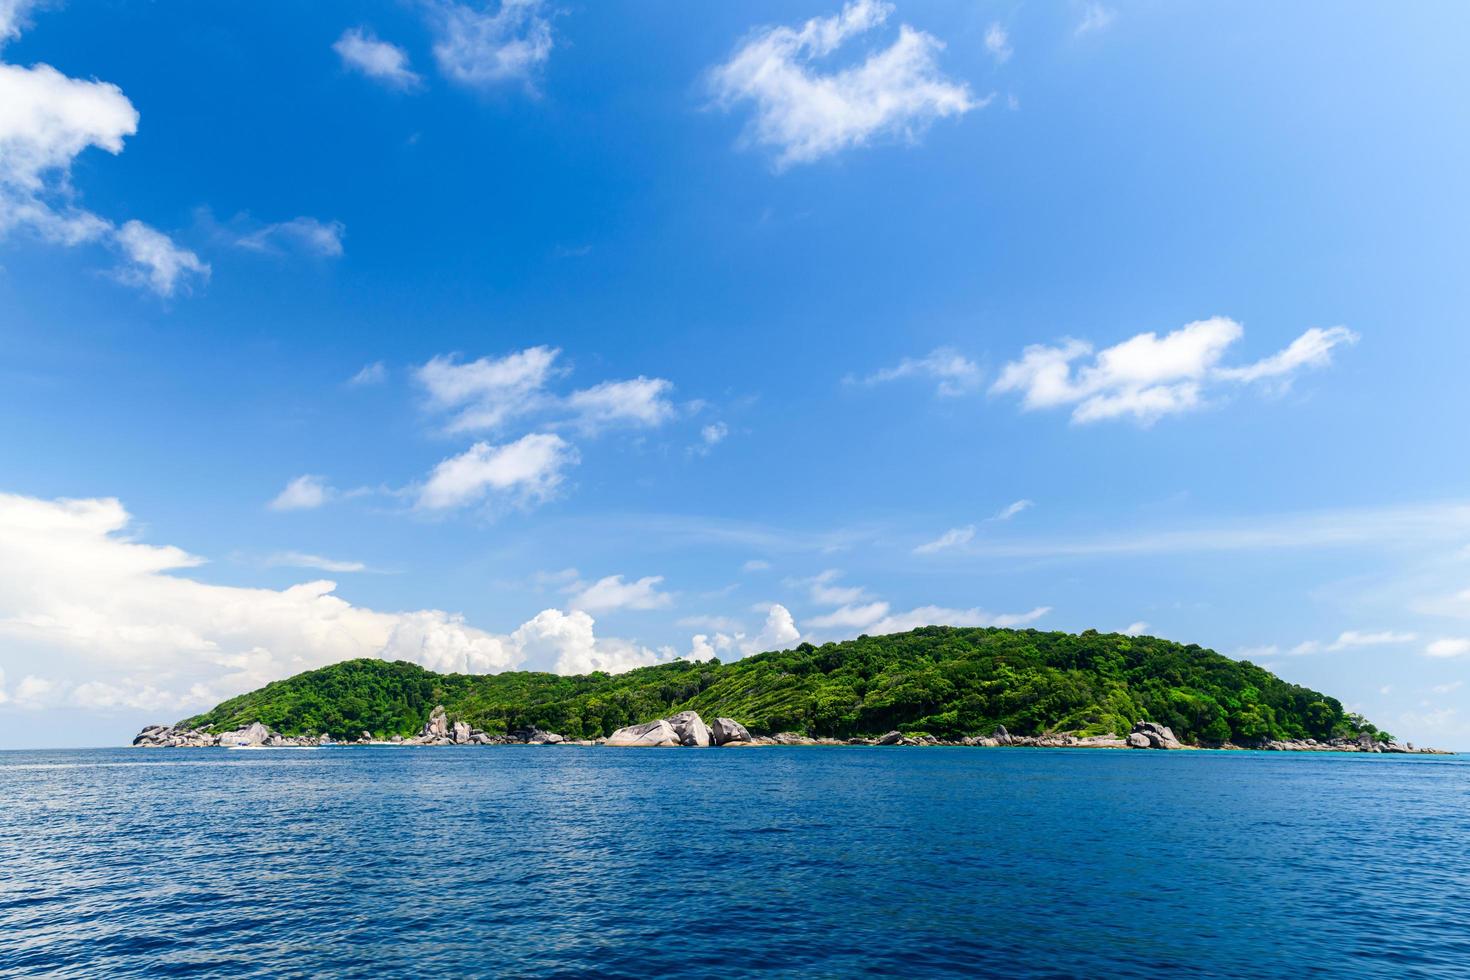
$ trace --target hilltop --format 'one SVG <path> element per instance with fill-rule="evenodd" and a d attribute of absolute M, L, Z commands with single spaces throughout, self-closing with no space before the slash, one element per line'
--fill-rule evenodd
<path fill-rule="evenodd" d="M 539 672 L 507 672 L 490 675 L 438 674 L 408 662 L 358 659 L 303 673 L 223 702 L 211 710 L 180 722 L 178 726 L 228 732 L 258 721 L 284 734 L 327 733 L 335 738 L 410 736 L 421 728 L 435 705 L 443 704 L 451 717 L 492 733 L 536 727 L 587 740 L 682 710 L 736 719 L 757 734 L 788 732 L 836 738 L 870 736 L 892 730 L 950 738 L 991 733 L 999 724 L 1021 735 L 1126 733 L 1140 718 L 1167 725 L 1187 744 L 1256 744 L 1268 740 L 1354 738 L 1365 732 L 1385 742 L 1392 739 L 1361 717 L 1347 713 L 1337 699 L 1285 681 L 1261 667 L 1201 648 L 1147 636 L 934 626 L 908 632 L 758 654 L 731 663 L 678 661 L 621 673 L 565 676 Z"/>

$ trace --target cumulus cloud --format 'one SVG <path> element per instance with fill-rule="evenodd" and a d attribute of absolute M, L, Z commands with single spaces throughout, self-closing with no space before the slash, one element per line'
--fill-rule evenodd
<path fill-rule="evenodd" d="M 760 631 L 752 637 L 738 637 L 739 649 L 743 655 L 790 648 L 800 640 L 801 634 L 795 623 L 793 616 L 786 607 L 775 602 L 768 607 L 765 621 Z"/>
<path fill-rule="evenodd" d="M 582 674 L 598 671 L 616 673 L 660 662 L 663 658 L 657 652 L 628 641 L 599 639 L 594 635 L 594 619 L 583 610 L 565 612 L 548 608 L 514 631 L 510 639 L 525 657 L 539 663 L 551 662 L 557 674 Z"/>
<path fill-rule="evenodd" d="M 336 491 L 327 484 L 324 477 L 307 474 L 293 478 L 286 486 L 269 504 L 270 509 L 280 511 L 314 509 L 322 506 L 335 496 Z"/>
<path fill-rule="evenodd" d="M 542 0 L 502 0 L 495 6 L 488 0 L 483 6 L 452 2 L 438 2 L 431 5 L 436 34 L 433 51 L 440 69 L 451 80 L 472 87 L 487 88 L 510 82 L 522 82 L 529 86 L 549 58 L 553 45 L 553 33 Z"/>
<path fill-rule="evenodd" d="M 495 430 L 513 418 L 526 414 L 547 404 L 543 390 L 554 370 L 561 350 L 545 346 L 537 346 L 499 357 L 483 357 L 467 363 L 460 363 L 452 356 L 437 356 L 414 371 L 414 377 L 425 389 L 433 407 L 456 411 L 448 426 L 450 432 Z"/>
<path fill-rule="evenodd" d="M 920 358 L 905 358 L 896 365 L 873 373 L 861 379 L 848 378 L 849 383 L 872 385 L 904 379 L 923 378 L 937 382 L 937 394 L 948 397 L 957 397 L 979 390 L 983 372 L 976 364 L 953 349 L 941 347 Z"/>
<path fill-rule="evenodd" d="M 813 18 L 798 28 L 777 26 L 759 29 L 744 40 L 728 61 L 712 69 L 708 77 L 717 105 L 727 108 L 740 103 L 752 103 L 754 114 L 745 134 L 746 141 L 774 149 L 777 169 L 808 162 L 885 137 L 914 141 L 934 119 L 964 114 L 987 103 L 972 96 L 966 84 L 949 81 L 938 69 L 935 56 L 945 46 L 937 38 L 903 24 L 891 46 L 870 52 L 859 64 L 823 71 L 819 64 L 848 42 L 882 25 L 892 11 L 892 5 L 876 0 L 852 0 L 835 16 Z"/>
<path fill-rule="evenodd" d="M 410 69 L 408 54 L 400 47 L 378 39 L 370 30 L 356 26 L 345 31 L 332 46 L 345 66 L 391 87 L 406 90 L 416 88 L 421 84 L 421 77 Z"/>
<path fill-rule="evenodd" d="M 992 22 L 987 29 L 984 38 L 985 47 L 998 64 L 1002 64 L 1009 60 L 1013 52 L 1008 34 L 1004 27 L 998 22 Z"/>
<path fill-rule="evenodd" d="M 115 155 L 122 151 L 125 138 L 136 133 L 140 114 L 117 86 L 103 81 L 70 78 L 45 63 L 26 68 L 0 62 L 0 236 L 24 230 L 49 243 L 68 246 L 90 243 L 103 243 L 121 252 L 123 263 L 115 272 L 117 279 L 168 296 L 192 280 L 206 280 L 210 268 L 192 252 L 175 244 L 169 237 L 136 219 L 120 226 L 75 204 L 76 194 L 70 179 L 74 161 L 87 149 L 96 148 Z M 0 8 L 0 41 L 17 36 L 30 4 L 11 2 Z"/>
<path fill-rule="evenodd" d="M 808 626 L 861 631 L 873 635 L 881 635 L 904 632 L 928 625 L 1014 627 L 1036 621 L 1049 613 L 1052 607 L 1040 606 L 1023 613 L 993 614 L 979 608 L 956 609 L 932 605 L 920 606 L 905 612 L 891 613 L 888 602 L 876 602 L 863 606 L 846 605 L 825 616 L 811 619 Z"/>
<path fill-rule="evenodd" d="M 663 582 L 663 576 L 648 576 L 632 582 L 625 582 L 622 575 L 610 575 L 590 584 L 575 583 L 575 594 L 570 602 L 571 608 L 596 612 L 601 612 L 624 609 L 647 610 L 666 608 L 672 603 L 672 597 L 656 588 Z"/>
<path fill-rule="evenodd" d="M 301 216 L 287 221 L 270 224 L 242 236 L 236 242 L 240 247 L 263 253 L 282 254 L 286 252 L 302 253 L 324 257 L 337 257 L 343 254 L 342 239 L 346 228 L 340 221 L 324 222 L 311 217 Z"/>
<path fill-rule="evenodd" d="M 567 405 L 577 416 L 578 422 L 585 427 L 594 428 L 618 424 L 657 426 L 673 418 L 675 414 L 674 407 L 667 397 L 673 386 L 667 380 L 640 376 L 631 380 L 603 382 L 591 387 L 573 392 L 567 399 Z"/>
<path fill-rule="evenodd" d="M 625 640 L 594 638 L 592 618 L 585 612 L 545 611 L 510 634 L 495 634 L 469 625 L 461 615 L 438 610 L 381 613 L 340 598 L 332 581 L 309 581 L 281 590 L 211 585 L 188 576 L 205 561 L 177 547 L 140 543 L 127 512 L 117 499 L 47 500 L 0 493 L 0 690 L 13 705 L 61 704 L 182 713 L 300 671 L 359 656 L 409 660 L 439 671 L 482 673 L 518 667 L 564 671 L 617 670 L 655 661 L 659 655 Z M 27 672 L 13 688 L 4 688 L 5 670 L 47 663 L 46 678 Z"/>
<path fill-rule="evenodd" d="M 565 470 L 578 462 L 579 456 L 574 447 L 555 434 L 535 433 L 500 446 L 479 441 L 463 453 L 440 461 L 418 492 L 417 508 L 431 511 L 458 508 L 481 501 L 493 493 L 514 503 L 534 503 L 550 498 L 563 481 Z"/>
<path fill-rule="evenodd" d="M 1241 324 L 1223 316 L 1190 323 L 1162 337 L 1147 331 L 1096 353 L 1089 363 L 1082 360 L 1093 354 L 1092 344 L 1071 338 L 1056 346 L 1036 345 L 1027 347 L 1019 360 L 1007 363 L 991 389 L 992 393 L 1020 393 L 1024 409 L 1035 410 L 1071 406 L 1073 422 L 1086 423 L 1128 417 L 1146 426 L 1164 416 L 1198 408 L 1208 387 L 1225 382 L 1249 383 L 1269 379 L 1282 388 L 1301 369 L 1327 366 L 1334 347 L 1355 342 L 1358 337 L 1345 327 L 1311 328 L 1280 353 L 1243 367 L 1223 367 L 1219 363 L 1225 351 L 1243 335 Z"/>
<path fill-rule="evenodd" d="M 1150 624 L 1145 621 L 1135 621 L 1119 632 L 1126 636 L 1137 636 L 1142 635 L 1149 630 Z"/>

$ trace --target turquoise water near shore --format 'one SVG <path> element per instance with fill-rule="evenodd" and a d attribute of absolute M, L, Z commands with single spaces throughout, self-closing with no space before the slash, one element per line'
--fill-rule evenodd
<path fill-rule="evenodd" d="M 1465 977 L 1470 967 L 1470 758 L 1095 750 L 808 748 L 649 750 L 566 748 L 344 748 L 310 752 L 231 752 L 215 749 L 0 752 L 0 976 L 201 976 L 646 976 L 658 973 L 741 976 L 976 975 L 1071 977 Z"/>

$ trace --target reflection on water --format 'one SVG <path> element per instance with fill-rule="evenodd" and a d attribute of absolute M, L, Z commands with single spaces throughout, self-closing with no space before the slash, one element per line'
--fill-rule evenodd
<path fill-rule="evenodd" d="M 847 977 L 857 974 L 1151 977 L 1172 974 L 1277 977 L 1470 976 L 1470 759 L 1042 750 L 761 748 L 736 752 L 557 748 L 422 749 L 348 748 L 311 753 L 229 753 L 219 750 L 106 750 L 0 753 L 0 976 L 566 975 L 643 976 L 664 972 Z"/>

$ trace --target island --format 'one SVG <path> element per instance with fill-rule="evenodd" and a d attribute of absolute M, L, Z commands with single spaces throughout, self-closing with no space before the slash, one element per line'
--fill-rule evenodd
<path fill-rule="evenodd" d="M 731 662 L 680 660 L 614 674 L 561 675 L 523 670 L 481 675 L 439 674 L 405 661 L 353 659 L 271 683 L 172 725 L 149 725 L 132 744 L 147 747 L 311 746 L 324 744 L 437 745 L 603 745 L 613 747 L 741 747 L 767 745 L 866 745 L 1179 749 L 1192 748 L 1399 753 L 1438 751 L 1403 744 L 1330 696 L 1285 681 L 1259 666 L 1199 647 L 1149 636 L 930 626 L 907 632 L 762 653 Z"/>

